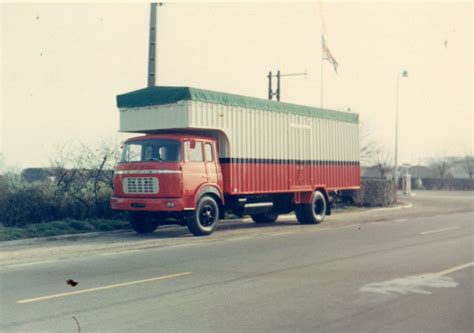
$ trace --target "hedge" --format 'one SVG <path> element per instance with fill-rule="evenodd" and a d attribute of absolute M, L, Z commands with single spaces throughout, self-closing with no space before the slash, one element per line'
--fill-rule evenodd
<path fill-rule="evenodd" d="M 377 207 L 388 206 L 394 203 L 396 199 L 393 180 L 379 179 L 361 179 L 361 190 L 349 190 L 340 192 L 342 201 L 359 206 L 372 207 Z"/>
<path fill-rule="evenodd" d="M 83 191 L 76 193 L 65 193 L 59 192 L 53 187 L 47 184 L 29 184 L 14 188 L 0 188 L 0 222 L 7 227 L 23 227 L 27 225 L 65 219 L 74 219 L 81 220 L 94 218 L 111 219 L 123 219 L 123 213 L 111 210 L 109 200 L 111 193 L 110 189 L 104 188 L 98 193 L 97 202 L 94 195 L 87 191 Z"/>

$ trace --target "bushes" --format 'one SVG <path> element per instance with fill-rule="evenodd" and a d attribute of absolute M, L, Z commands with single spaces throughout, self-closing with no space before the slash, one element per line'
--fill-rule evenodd
<path fill-rule="evenodd" d="M 5 206 L 0 217 L 0 219 L 3 223 L 4 226 L 16 226 L 20 227 L 30 223 L 36 223 L 48 221 L 55 219 L 58 211 L 55 209 L 51 195 L 47 190 L 39 186 L 21 187 L 15 191 L 11 191 L 5 198 Z"/>
<path fill-rule="evenodd" d="M 51 168 L 31 168 L 23 170 L 21 177 L 17 174 L 8 174 L 0 175 L 0 223 L 9 227 L 22 227 L 26 225 L 65 219 L 74 219 L 81 220 L 95 218 L 123 218 L 121 213 L 115 212 L 110 209 L 109 200 L 112 190 L 113 169 L 118 157 L 118 145 L 115 141 L 99 142 L 94 145 L 87 145 L 83 143 L 67 143 L 59 149 L 51 161 Z M 87 225 L 81 227 L 87 229 Z"/>
<path fill-rule="evenodd" d="M 380 179 L 361 179 L 361 190 L 356 190 L 342 191 L 341 196 L 343 201 L 351 203 L 358 206 L 374 207 L 381 206 L 387 206 L 393 204 L 395 201 L 394 185 L 392 180 Z"/>
<path fill-rule="evenodd" d="M 0 196 L 0 222 L 7 227 L 23 227 L 27 225 L 57 220 L 70 219 L 76 219 L 80 220 L 94 218 L 117 219 L 123 218 L 123 213 L 112 211 L 109 205 L 109 200 L 111 193 L 111 188 L 102 188 L 96 193 L 92 193 L 86 189 L 72 193 L 69 191 L 61 191 L 55 185 L 44 184 L 32 184 L 0 189 L 2 194 Z M 80 229 L 91 229 L 84 225 L 81 225 Z"/>
<path fill-rule="evenodd" d="M 77 234 L 86 232 L 120 230 L 129 229 L 129 225 L 127 221 L 115 220 L 91 219 L 87 220 L 69 220 L 49 222 L 40 223 L 27 225 L 21 228 L 13 227 L 4 227 L 0 226 L 0 241 L 3 241 L 19 239 L 35 237 L 45 237 L 69 234 Z"/>

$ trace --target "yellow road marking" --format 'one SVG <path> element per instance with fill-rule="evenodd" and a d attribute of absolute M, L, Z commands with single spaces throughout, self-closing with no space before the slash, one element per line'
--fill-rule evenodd
<path fill-rule="evenodd" d="M 48 260 L 33 262 L 28 262 L 12 264 L 7 264 L 2 267 L 6 268 L 5 267 L 9 268 L 13 268 L 25 266 L 36 265 L 44 264 L 56 262 L 59 261 L 56 259 L 54 260 Z"/>
<path fill-rule="evenodd" d="M 451 227 L 453 228 L 448 228 L 440 229 L 429 231 L 422 232 L 419 234 L 424 235 L 434 233 L 447 231 L 459 229 L 459 227 Z"/>
<path fill-rule="evenodd" d="M 448 269 L 442 271 L 437 273 L 435 273 L 435 275 L 440 276 L 448 275 L 448 274 L 464 269 L 469 267 L 474 266 L 474 261 L 472 262 L 471 262 L 461 265 Z"/>
<path fill-rule="evenodd" d="M 56 294 L 45 296 L 28 299 L 22 300 L 18 300 L 17 303 L 22 304 L 34 302 L 47 300 L 57 298 L 70 296 L 87 293 L 109 289 L 123 287 L 162 280 L 174 278 L 189 275 L 193 272 L 184 272 L 180 273 L 162 276 L 141 280 L 132 281 L 123 283 L 116 284 L 99 287 L 81 290 L 71 292 Z"/>

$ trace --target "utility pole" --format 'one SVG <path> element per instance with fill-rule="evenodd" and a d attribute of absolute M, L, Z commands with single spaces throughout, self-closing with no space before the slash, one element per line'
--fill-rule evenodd
<path fill-rule="evenodd" d="M 395 191 L 395 196 L 396 196 L 398 185 L 398 119 L 399 115 L 398 117 L 399 91 L 399 83 L 401 76 L 402 78 L 406 78 L 408 77 L 408 73 L 406 70 L 402 70 L 397 76 L 396 86 L 395 117 L 395 138 L 394 161 L 394 165 L 393 172 Z"/>
<path fill-rule="evenodd" d="M 270 71 L 267 77 L 268 77 L 268 99 L 271 100 L 272 100 L 272 98 L 274 94 L 272 90 L 272 72 Z"/>
<path fill-rule="evenodd" d="M 325 59 L 323 55 L 321 57 L 321 65 L 320 82 L 320 108 L 323 108 L 323 67 L 324 61 Z"/>
<path fill-rule="evenodd" d="M 278 70 L 276 75 L 272 75 L 272 74 L 271 70 L 267 76 L 268 80 L 268 100 L 272 100 L 273 96 L 276 96 L 277 101 L 280 101 L 280 78 L 284 76 L 299 76 L 304 75 L 306 79 L 307 74 L 307 70 L 303 73 L 299 73 L 283 74 L 280 73 L 280 70 Z M 277 78 L 277 88 L 275 92 L 272 89 L 272 80 L 273 76 Z"/>
<path fill-rule="evenodd" d="M 150 13 L 149 36 L 149 41 L 148 64 L 148 70 L 147 77 L 148 87 L 152 87 L 156 85 L 157 60 L 156 52 L 157 36 L 157 6 L 163 3 L 150 3 Z"/>

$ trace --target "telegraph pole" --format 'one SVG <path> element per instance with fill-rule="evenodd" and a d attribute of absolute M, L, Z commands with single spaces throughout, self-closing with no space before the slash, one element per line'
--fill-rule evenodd
<path fill-rule="evenodd" d="M 283 74 L 280 73 L 280 70 L 278 70 L 276 75 L 272 75 L 272 74 L 271 70 L 267 76 L 268 80 L 268 100 L 272 100 L 273 96 L 276 96 L 277 101 L 280 101 L 280 78 L 284 76 L 300 76 L 304 75 L 306 79 L 307 74 L 307 70 L 303 73 L 299 73 Z M 272 89 L 272 80 L 273 76 L 277 78 L 277 88 L 275 92 Z"/>
<path fill-rule="evenodd" d="M 268 99 L 271 100 L 272 100 L 272 98 L 274 94 L 272 90 L 272 73 L 271 70 L 267 76 L 268 78 Z"/>
<path fill-rule="evenodd" d="M 157 60 L 156 52 L 157 36 L 157 5 L 161 6 L 163 3 L 150 3 L 150 13 L 149 36 L 149 40 L 148 63 L 148 70 L 147 77 L 148 87 L 152 87 L 156 85 Z"/>

